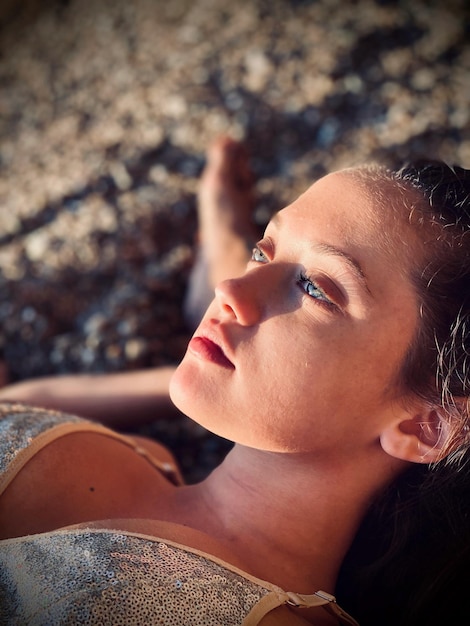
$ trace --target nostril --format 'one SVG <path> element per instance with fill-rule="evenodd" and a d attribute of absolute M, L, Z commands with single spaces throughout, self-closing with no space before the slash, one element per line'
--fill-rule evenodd
<path fill-rule="evenodd" d="M 233 307 L 229 304 L 227 302 L 223 302 L 222 305 L 222 309 L 226 312 L 234 315 L 235 317 L 235 311 Z"/>
<path fill-rule="evenodd" d="M 215 289 L 215 296 L 218 301 L 221 308 L 223 312 L 231 315 L 236 316 L 235 308 L 232 299 L 232 291 L 229 280 L 225 280 L 217 285 Z"/>

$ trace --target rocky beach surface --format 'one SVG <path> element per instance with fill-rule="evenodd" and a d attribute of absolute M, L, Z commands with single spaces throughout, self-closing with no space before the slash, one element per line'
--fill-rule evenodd
<path fill-rule="evenodd" d="M 295 1 L 149 0 L 88 2 L 50 0 L 1 3 L 0 17 L 0 342 L 10 381 L 52 374 L 132 370 L 176 363 L 183 355 L 189 334 L 180 309 L 194 256 L 197 222 L 195 194 L 206 147 L 218 134 L 229 133 L 246 141 L 257 180 L 256 220 L 261 229 L 271 215 L 324 173 L 346 166 L 377 159 L 392 164 L 423 155 L 470 167 L 470 8 L 464 0 L 432 1 L 342 0 Z M 172 446 L 189 481 L 199 480 L 226 452 L 230 445 L 182 419 L 157 420 L 142 430 Z"/>

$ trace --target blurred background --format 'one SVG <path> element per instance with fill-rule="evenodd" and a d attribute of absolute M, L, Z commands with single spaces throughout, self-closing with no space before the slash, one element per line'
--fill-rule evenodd
<path fill-rule="evenodd" d="M 470 167 L 470 7 L 465 0 L 350 0 L 240 0 L 230 3 L 223 0 L 96 0 L 4 0 L 0 4 L 0 345 L 10 381 L 56 373 L 118 371 L 178 362 L 189 338 L 180 309 L 193 256 L 196 225 L 195 193 L 206 147 L 214 137 L 224 132 L 246 141 L 257 180 L 258 202 L 255 218 L 261 227 L 271 215 L 326 172 L 375 158 L 389 164 L 423 155 Z M 146 432 L 166 441 L 176 451 L 188 480 L 198 480 L 226 452 L 228 444 L 183 421 L 149 424 Z"/>

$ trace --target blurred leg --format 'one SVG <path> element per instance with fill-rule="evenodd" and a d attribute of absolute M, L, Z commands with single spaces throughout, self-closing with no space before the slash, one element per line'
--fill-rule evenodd
<path fill-rule="evenodd" d="M 185 315 L 188 323 L 195 327 L 199 322 L 213 296 L 214 286 L 222 280 L 242 273 L 257 237 L 252 218 L 254 200 L 252 175 L 249 168 L 247 155 L 242 145 L 225 137 L 216 141 L 208 150 L 207 163 L 201 178 L 198 197 L 199 239 L 197 259 L 189 283 L 188 293 L 185 304 Z M 176 411 L 167 394 L 174 367 L 160 367 L 147 370 L 99 375 L 77 375 L 40 378 L 5 386 L 0 392 L 0 401 L 17 401 L 48 408 L 62 410 L 95 419 L 117 428 L 144 423 Z"/>
<path fill-rule="evenodd" d="M 196 327 L 213 297 L 214 286 L 223 280 L 243 273 L 252 248 L 258 237 L 253 221 L 254 195 L 253 175 L 249 166 L 248 156 L 243 145 L 227 137 L 221 137 L 210 146 L 207 155 L 207 163 L 201 178 L 198 195 L 199 243 L 194 266 L 190 278 L 184 308 L 185 318 L 191 327 Z"/>

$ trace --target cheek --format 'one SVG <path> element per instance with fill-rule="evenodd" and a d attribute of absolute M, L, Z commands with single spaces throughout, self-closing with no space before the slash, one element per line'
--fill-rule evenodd
<path fill-rule="evenodd" d="M 242 395 L 246 390 L 237 383 L 237 374 L 233 371 L 202 362 L 190 355 L 186 355 L 175 371 L 170 382 L 169 392 L 171 400 L 180 411 L 209 430 L 217 431 L 220 425 L 231 420 L 231 415 L 242 415 L 241 411 L 237 410 L 241 405 Z"/>
<path fill-rule="evenodd" d="M 285 410 L 296 408 L 306 413 L 327 413 L 342 412 L 353 404 L 362 403 L 369 408 L 371 401 L 374 405 L 380 400 L 392 381 L 406 348 L 405 342 L 397 342 L 396 334 L 383 333 L 383 325 L 361 322 L 353 325 L 324 325 L 304 333 L 290 334 L 286 352 L 279 360 L 279 366 L 266 394 L 277 399 L 275 406 Z"/>
<path fill-rule="evenodd" d="M 354 356 L 350 370 L 350 374 L 357 397 L 356 404 L 362 403 L 365 409 L 372 410 L 390 399 L 390 392 L 396 389 L 397 376 L 407 348 L 408 342 L 405 327 L 402 332 L 382 333 L 380 326 L 375 333 L 371 323 L 370 333 L 366 334 L 364 340 L 357 348 L 357 352 Z"/>

